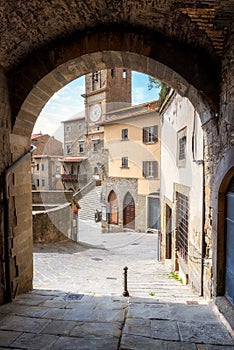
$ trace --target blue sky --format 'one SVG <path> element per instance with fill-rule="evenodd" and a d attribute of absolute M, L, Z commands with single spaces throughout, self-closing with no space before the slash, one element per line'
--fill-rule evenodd
<path fill-rule="evenodd" d="M 46 133 L 57 138 L 61 141 L 63 141 L 63 127 L 61 122 L 84 110 L 84 100 L 81 94 L 85 92 L 84 82 L 85 82 L 84 76 L 75 80 L 64 87 L 52 96 L 41 112 L 34 127 L 33 133 Z M 148 90 L 148 76 L 144 74 L 136 72 L 132 72 L 132 104 L 138 104 L 154 100 L 158 98 L 158 93 L 156 89 Z"/>

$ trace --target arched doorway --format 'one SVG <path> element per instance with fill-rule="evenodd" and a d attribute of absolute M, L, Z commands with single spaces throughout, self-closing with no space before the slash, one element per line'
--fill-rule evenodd
<path fill-rule="evenodd" d="M 109 224 L 119 225 L 118 224 L 118 201 L 116 193 L 112 190 L 109 195 L 108 197 L 109 211 L 109 215 L 108 220 Z"/>
<path fill-rule="evenodd" d="M 123 227 L 125 228 L 134 230 L 135 228 L 135 203 L 134 199 L 130 193 L 129 192 L 125 195 L 123 203 Z"/>
<path fill-rule="evenodd" d="M 225 200 L 226 204 L 225 227 L 225 295 L 230 302 L 234 305 L 234 253 L 233 255 L 234 247 L 234 175 L 229 184 L 226 194 L 226 198 Z"/>

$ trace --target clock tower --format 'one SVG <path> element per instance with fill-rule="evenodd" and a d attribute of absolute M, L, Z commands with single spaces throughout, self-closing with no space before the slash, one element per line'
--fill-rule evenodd
<path fill-rule="evenodd" d="M 87 131 L 90 132 L 94 127 L 95 129 L 95 124 L 101 121 L 105 118 L 105 113 L 116 110 L 126 107 L 131 106 L 131 71 L 123 68 L 111 68 L 113 69 L 108 69 L 94 72 L 86 75 L 85 80 L 85 84 L 86 90 L 83 96 L 85 99 L 85 114 L 87 127 Z"/>

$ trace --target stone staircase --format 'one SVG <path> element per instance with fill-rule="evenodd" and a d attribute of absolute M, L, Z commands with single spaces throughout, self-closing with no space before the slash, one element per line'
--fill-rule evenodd
<path fill-rule="evenodd" d="M 101 186 L 96 186 L 83 196 L 79 200 L 79 204 L 81 208 L 79 210 L 79 219 L 84 220 L 92 220 L 94 221 L 96 209 L 101 211 L 100 195 L 101 197 Z"/>

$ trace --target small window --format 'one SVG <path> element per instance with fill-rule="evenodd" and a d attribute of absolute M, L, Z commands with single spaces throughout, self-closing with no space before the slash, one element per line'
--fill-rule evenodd
<path fill-rule="evenodd" d="M 126 79 L 127 77 L 127 73 L 126 69 L 123 69 L 122 75 L 123 79 Z"/>
<path fill-rule="evenodd" d="M 72 144 L 71 143 L 67 143 L 66 146 L 66 152 L 69 153 L 71 152 L 71 148 Z"/>
<path fill-rule="evenodd" d="M 83 124 L 79 124 L 79 130 L 83 130 Z"/>
<path fill-rule="evenodd" d="M 98 80 L 99 77 L 98 76 L 98 71 L 97 71 L 93 73 L 93 82 L 98 82 L 99 78 Z"/>
<path fill-rule="evenodd" d="M 41 165 L 41 169 L 43 172 L 45 168 L 43 162 Z"/>
<path fill-rule="evenodd" d="M 66 126 L 66 131 L 67 133 L 71 132 L 71 126 Z"/>
<path fill-rule="evenodd" d="M 120 167 L 124 168 L 128 168 L 128 157 L 122 157 L 122 166 Z"/>
<path fill-rule="evenodd" d="M 143 161 L 143 177 L 148 178 L 157 178 L 158 176 L 158 165 L 157 161 Z"/>
<path fill-rule="evenodd" d="M 111 77 L 114 78 L 115 78 L 115 69 L 111 69 Z"/>
<path fill-rule="evenodd" d="M 156 125 L 152 126 L 146 127 L 143 128 L 143 143 L 154 143 L 158 141 L 158 126 Z"/>
<path fill-rule="evenodd" d="M 46 180 L 42 179 L 42 187 L 46 186 L 45 185 L 45 181 Z"/>
<path fill-rule="evenodd" d="M 40 185 L 40 182 L 38 178 L 36 181 L 37 183 L 37 187 L 41 186 Z"/>
<path fill-rule="evenodd" d="M 98 151 L 98 146 L 100 142 L 100 140 L 98 139 L 94 140 L 92 140 L 93 150 L 94 151 Z"/>
<path fill-rule="evenodd" d="M 128 140 L 128 129 L 122 129 L 122 141 L 124 141 Z"/>
<path fill-rule="evenodd" d="M 36 170 L 39 171 L 39 164 L 36 165 Z"/>
<path fill-rule="evenodd" d="M 98 166 L 94 167 L 94 172 L 93 173 L 94 175 L 98 175 L 98 167 L 96 167 Z"/>
<path fill-rule="evenodd" d="M 177 166 L 180 167 L 185 167 L 186 163 L 186 149 L 187 139 L 186 135 L 187 131 L 185 127 L 184 129 L 180 130 L 177 134 Z"/>
<path fill-rule="evenodd" d="M 84 151 L 84 145 L 85 147 L 84 141 L 80 141 L 79 143 L 78 150 L 79 153 L 83 153 Z"/>

